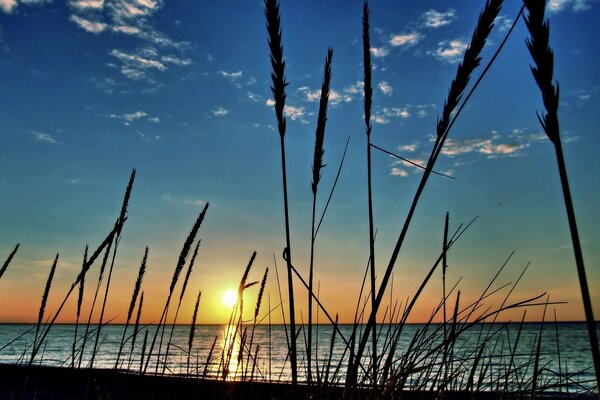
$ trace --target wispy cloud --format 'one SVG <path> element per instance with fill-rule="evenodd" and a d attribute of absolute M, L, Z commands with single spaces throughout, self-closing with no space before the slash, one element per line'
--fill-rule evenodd
<path fill-rule="evenodd" d="M 5 13 L 10 14 L 16 11 L 18 4 L 16 0 L 0 0 L 0 10 L 1 10 Z"/>
<path fill-rule="evenodd" d="M 569 9 L 575 12 L 580 12 L 585 11 L 591 9 L 593 3 L 597 2 L 599 0 L 550 0 L 546 5 L 548 12 L 555 14 Z"/>
<path fill-rule="evenodd" d="M 364 82 L 362 81 L 358 81 L 353 84 L 344 88 L 344 93 L 352 95 L 357 95 L 355 94 L 363 93 L 364 89 Z"/>
<path fill-rule="evenodd" d="M 389 49 L 386 47 L 374 47 L 370 48 L 371 55 L 376 58 L 383 58 L 389 55 Z"/>
<path fill-rule="evenodd" d="M 401 152 L 415 152 L 418 148 L 419 144 L 417 143 L 412 143 L 410 144 L 398 146 L 398 150 Z"/>
<path fill-rule="evenodd" d="M 161 62 L 157 58 L 157 53 L 155 49 L 147 48 L 136 51 L 136 53 L 130 53 L 117 49 L 113 49 L 109 54 L 122 62 L 121 73 L 129 79 L 137 81 L 149 78 L 148 74 L 149 70 L 164 71 L 168 68 Z"/>
<path fill-rule="evenodd" d="M 289 117 L 292 121 L 294 121 L 298 120 L 303 123 L 308 123 L 308 121 L 304 120 L 305 111 L 305 107 L 295 107 L 297 106 L 286 105 L 284 108 L 284 112 L 285 116 Z"/>
<path fill-rule="evenodd" d="M 218 117 L 222 117 L 226 116 L 229 112 L 228 110 L 223 107 L 220 106 L 215 109 L 211 110 L 212 115 Z"/>
<path fill-rule="evenodd" d="M 509 157 L 519 156 L 523 154 L 523 150 L 530 147 L 531 143 L 546 141 L 545 135 L 538 133 L 532 134 L 528 134 L 521 130 L 516 129 L 510 134 L 508 138 L 504 138 L 498 133 L 493 131 L 491 137 L 485 138 L 459 139 L 448 138 L 441 153 L 449 157 L 455 157 L 471 153 L 483 155 L 488 158 Z"/>
<path fill-rule="evenodd" d="M 455 9 L 450 9 L 445 12 L 441 12 L 431 9 L 423 14 L 420 19 L 423 27 L 430 28 L 439 28 L 451 24 L 457 17 Z"/>
<path fill-rule="evenodd" d="M 106 23 L 102 22 L 94 21 L 84 18 L 80 17 L 77 15 L 71 15 L 69 19 L 81 28 L 90 33 L 98 34 L 106 30 L 108 26 Z"/>
<path fill-rule="evenodd" d="M 173 55 L 166 55 L 161 57 L 161 61 L 166 64 L 171 64 L 179 66 L 188 66 L 192 64 L 192 61 L 188 58 L 183 59 Z"/>
<path fill-rule="evenodd" d="M 293 122 L 297 120 L 304 124 L 310 123 L 304 118 L 306 112 L 304 107 L 298 106 L 286 105 L 284 108 L 284 115 L 290 118 Z M 270 98 L 265 101 L 265 105 L 272 108 L 275 104 L 274 100 Z"/>
<path fill-rule="evenodd" d="M 396 47 L 404 47 L 406 48 L 411 47 L 417 44 L 425 38 L 425 35 L 415 31 L 410 33 L 398 34 L 392 35 L 389 41 L 389 45 Z"/>
<path fill-rule="evenodd" d="M 494 23 L 500 33 L 505 32 L 510 28 L 513 23 L 513 20 L 507 16 L 503 15 L 500 15 L 495 18 Z"/>
<path fill-rule="evenodd" d="M 456 63 L 460 61 L 468 45 L 467 42 L 461 39 L 456 39 L 449 41 L 445 41 L 439 42 L 438 47 L 435 51 L 428 51 L 428 54 L 433 56 L 439 60 L 444 61 L 450 63 Z"/>
<path fill-rule="evenodd" d="M 401 168 L 395 167 L 393 167 L 390 172 L 390 175 L 395 176 L 406 177 L 409 175 L 407 171 Z"/>
<path fill-rule="evenodd" d="M 243 73 L 242 71 L 229 72 L 221 70 L 216 72 L 218 73 L 218 74 L 233 81 L 234 81 L 242 77 Z"/>
<path fill-rule="evenodd" d="M 75 9 L 80 11 L 101 10 L 103 9 L 105 4 L 104 0 L 71 0 L 68 4 Z"/>
<path fill-rule="evenodd" d="M 33 131 L 31 132 L 34 137 L 35 141 L 42 143 L 55 144 L 59 143 L 58 142 L 53 136 L 47 133 L 41 132 Z"/>
<path fill-rule="evenodd" d="M 377 108 L 373 114 L 372 118 L 374 123 L 379 124 L 386 124 L 390 123 L 392 118 L 399 118 L 406 119 L 411 116 L 409 109 L 406 107 L 385 107 L 381 108 Z"/>
<path fill-rule="evenodd" d="M 347 103 L 352 101 L 352 96 L 346 93 L 343 94 L 331 88 L 329 96 L 329 104 L 336 105 L 343 102 Z M 321 89 L 317 89 L 313 90 L 306 86 L 303 86 L 297 89 L 297 91 L 303 94 L 306 100 L 310 102 L 316 102 L 320 101 L 321 93 Z"/>
<path fill-rule="evenodd" d="M 153 117 L 149 116 L 149 114 L 144 111 L 137 111 L 132 113 L 118 114 L 110 114 L 110 118 L 115 119 L 122 121 L 124 125 L 129 126 L 133 122 L 139 120 L 146 120 L 155 123 L 160 123 L 160 117 Z"/>
<path fill-rule="evenodd" d="M 153 85 L 153 89 L 160 87 L 155 73 L 167 70 L 166 65 L 181 67 L 187 67 L 193 64 L 191 60 L 182 54 L 192 47 L 188 41 L 175 41 L 153 26 L 151 17 L 163 7 L 163 0 L 68 0 L 69 9 L 71 13 L 69 19 L 80 28 L 88 32 L 98 35 L 109 32 L 131 36 L 141 40 L 136 50 L 126 49 L 114 49 L 108 53 L 121 61 L 121 73 L 130 80 L 141 81 Z M 29 1 L 43 1 L 41 0 L 25 0 Z M 11 0 L 0 0 L 5 2 Z"/>
<path fill-rule="evenodd" d="M 11 14 L 17 11 L 19 4 L 30 6 L 38 6 L 50 3 L 52 3 L 52 0 L 18 0 L 20 1 L 14 0 L 0 0 L 0 10 L 7 14 Z"/>
<path fill-rule="evenodd" d="M 378 84 L 378 88 L 381 92 L 383 94 L 387 96 L 391 96 L 393 89 L 391 85 L 387 82 L 386 81 L 382 81 Z"/>
<path fill-rule="evenodd" d="M 173 204 L 178 205 L 190 206 L 199 207 L 205 205 L 206 202 L 204 200 L 190 197 L 182 196 L 178 196 L 166 193 L 162 195 L 161 200 L 164 202 Z"/>

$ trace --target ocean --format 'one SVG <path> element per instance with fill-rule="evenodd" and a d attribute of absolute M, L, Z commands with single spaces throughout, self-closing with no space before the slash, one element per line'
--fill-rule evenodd
<path fill-rule="evenodd" d="M 425 388 L 444 379 L 450 388 L 463 389 L 469 384 L 482 390 L 526 390 L 533 385 L 550 390 L 586 391 L 595 389 L 594 371 L 585 323 L 556 323 L 514 323 L 476 324 L 463 331 L 463 325 L 454 327 L 460 334 L 445 347 L 443 338 L 451 335 L 453 327 L 440 325 L 406 324 L 398 337 L 393 325 L 379 325 L 376 332 L 379 336 L 377 353 L 380 357 L 378 377 L 403 377 L 406 388 Z M 231 379 L 248 379 L 268 381 L 289 381 L 291 377 L 288 349 L 289 331 L 284 325 L 259 325 L 255 327 L 250 322 L 240 330 L 219 325 L 197 325 L 189 352 L 190 325 L 165 326 L 159 362 L 157 356 L 161 335 L 159 331 L 148 362 L 148 354 L 158 326 L 153 325 L 141 327 L 132 347 L 133 326 L 128 326 L 118 367 L 136 372 L 175 374 Z M 75 366 L 101 368 L 115 368 L 125 325 L 104 325 L 98 336 L 97 325 L 90 325 L 82 354 L 86 325 L 78 325 L 76 342 L 75 325 L 61 324 L 52 328 L 32 363 L 68 367 Z M 352 335 L 353 325 L 340 325 L 334 337 L 332 325 L 313 326 L 312 378 L 340 383 L 345 380 L 350 353 L 345 343 Z M 31 361 L 31 349 L 37 326 L 25 324 L 0 324 L 0 363 L 23 364 Z M 297 340 L 299 380 L 307 380 L 306 337 L 304 330 L 300 329 Z M 368 383 L 372 350 L 367 346 L 358 378 Z M 394 352 L 389 353 L 395 341 Z"/>

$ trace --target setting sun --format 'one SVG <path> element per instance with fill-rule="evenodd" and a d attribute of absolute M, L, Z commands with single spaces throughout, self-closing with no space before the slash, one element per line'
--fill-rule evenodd
<path fill-rule="evenodd" d="M 234 306 L 237 300 L 237 291 L 232 289 L 228 289 L 222 296 L 222 300 L 223 304 L 230 308 Z"/>

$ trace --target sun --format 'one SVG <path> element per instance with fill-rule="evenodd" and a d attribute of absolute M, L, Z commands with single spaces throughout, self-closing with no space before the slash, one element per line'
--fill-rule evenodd
<path fill-rule="evenodd" d="M 230 290 L 225 291 L 223 295 L 222 296 L 222 300 L 223 304 L 227 306 L 229 308 L 233 307 L 236 303 L 237 299 L 237 291 L 232 289 L 228 289 Z"/>

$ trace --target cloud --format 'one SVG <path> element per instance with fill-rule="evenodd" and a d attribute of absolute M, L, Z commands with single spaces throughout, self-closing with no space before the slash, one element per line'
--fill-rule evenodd
<path fill-rule="evenodd" d="M 138 51 L 136 54 L 128 53 L 124 51 L 116 49 L 113 49 L 109 54 L 122 62 L 121 73 L 129 79 L 137 81 L 147 79 L 149 78 L 148 72 L 151 70 L 161 71 L 165 71 L 167 68 L 162 62 L 156 59 L 157 53 L 155 49 L 147 48 Z"/>
<path fill-rule="evenodd" d="M 79 11 L 102 10 L 104 7 L 104 0 L 71 0 L 68 5 Z"/>
<path fill-rule="evenodd" d="M 358 81 L 352 85 L 348 86 L 344 88 L 344 93 L 352 95 L 363 93 L 364 89 L 364 82 L 362 81 Z"/>
<path fill-rule="evenodd" d="M 454 157 L 471 153 L 481 154 L 489 158 L 496 158 L 504 156 L 518 156 L 522 154 L 522 151 L 530 146 L 532 142 L 537 142 L 546 140 L 545 135 L 537 133 L 535 134 L 526 134 L 521 130 L 513 130 L 508 140 L 503 140 L 501 135 L 493 130 L 491 138 L 456 139 L 448 138 L 441 153 L 449 157 Z"/>
<path fill-rule="evenodd" d="M 125 25 L 119 25 L 117 26 L 113 26 L 111 29 L 115 32 L 131 35 L 138 35 L 140 34 L 140 30 L 138 27 Z"/>
<path fill-rule="evenodd" d="M 211 110 L 211 112 L 214 116 L 218 117 L 222 117 L 226 116 L 229 112 L 228 110 L 220 106 L 218 108 Z"/>
<path fill-rule="evenodd" d="M 393 89 L 391 85 L 387 82 L 385 81 L 381 81 L 378 85 L 379 90 L 385 95 L 387 96 L 391 96 Z"/>
<path fill-rule="evenodd" d="M 0 9 L 5 13 L 11 14 L 12 13 L 17 9 L 18 4 L 16 0 L 0 0 Z"/>
<path fill-rule="evenodd" d="M 34 135 L 35 141 L 42 143 L 54 144 L 58 143 L 56 139 L 51 135 L 47 133 L 42 132 L 32 131 L 31 133 Z"/>
<path fill-rule="evenodd" d="M 466 42 L 460 39 L 456 39 L 449 41 L 443 41 L 438 43 L 439 47 L 434 51 L 429 51 L 428 54 L 433 56 L 439 60 L 444 61 L 451 63 L 456 63 L 460 61 L 468 45 Z"/>
<path fill-rule="evenodd" d="M 548 12 L 552 14 L 556 14 L 563 11 L 570 9 L 574 12 L 580 12 L 585 11 L 591 9 L 593 3 L 594 3 L 598 0 L 550 0 L 546 6 Z"/>
<path fill-rule="evenodd" d="M 52 0 L 19 0 L 21 1 L 13 0 L 0 0 L 0 10 L 7 14 L 11 14 L 17 10 L 19 4 L 23 4 L 29 6 L 37 6 L 46 4 L 52 2 Z"/>
<path fill-rule="evenodd" d="M 163 194 L 161 198 L 162 201 L 173 204 L 180 205 L 199 207 L 205 205 L 206 203 L 205 201 L 200 199 L 182 196 L 177 196 L 169 194 Z"/>
<path fill-rule="evenodd" d="M 385 107 L 376 109 L 372 117 L 374 123 L 381 124 L 387 124 L 391 122 L 391 118 L 399 118 L 406 119 L 411 116 L 409 109 L 406 107 Z"/>
<path fill-rule="evenodd" d="M 308 122 L 303 119 L 303 118 L 305 114 L 305 109 L 304 107 L 300 107 L 290 106 L 286 105 L 284 108 L 284 112 L 285 116 L 289 117 L 292 121 L 296 121 L 297 119 L 304 123 Z"/>
<path fill-rule="evenodd" d="M 370 49 L 371 55 L 376 58 L 382 58 L 386 57 L 389 53 L 389 49 L 385 47 L 373 47 L 371 48 Z"/>
<path fill-rule="evenodd" d="M 418 148 L 418 143 L 414 143 L 410 144 L 398 146 L 398 150 L 401 152 L 415 152 Z"/>
<path fill-rule="evenodd" d="M 431 9 L 423 14 L 420 19 L 423 27 L 430 28 L 439 28 L 451 24 L 457 16 L 455 9 L 450 9 L 445 12 L 441 12 Z"/>
<path fill-rule="evenodd" d="M 192 62 L 189 58 L 183 59 L 177 57 L 172 55 L 161 56 L 161 61 L 164 63 L 168 63 L 173 64 L 179 66 L 188 66 L 192 64 Z"/>
<path fill-rule="evenodd" d="M 108 28 L 107 24 L 103 22 L 99 22 L 93 21 L 80 17 L 76 15 L 71 15 L 69 19 L 77 24 L 81 28 L 90 33 L 98 34 L 102 32 Z"/>
<path fill-rule="evenodd" d="M 110 114 L 110 118 L 114 119 L 121 120 L 125 126 L 129 126 L 133 122 L 139 120 L 146 120 L 155 123 L 160 123 L 160 117 L 150 117 L 149 114 L 143 111 L 137 111 L 132 113 L 118 114 Z"/>
<path fill-rule="evenodd" d="M 494 23 L 494 24 L 497 28 L 499 32 L 505 32 L 509 30 L 513 23 L 512 19 L 504 15 L 500 15 L 495 18 Z"/>
<path fill-rule="evenodd" d="M 261 102 L 262 100 L 261 96 L 253 92 L 249 91 L 248 90 L 247 95 L 248 99 L 255 102 Z"/>
<path fill-rule="evenodd" d="M 284 108 L 284 115 L 294 121 L 298 120 L 305 124 L 309 122 L 303 118 L 305 115 L 305 108 L 300 106 L 296 107 L 297 106 L 286 105 Z M 272 107 L 275 105 L 275 101 L 272 99 L 268 99 L 264 102 L 266 106 Z"/>
<path fill-rule="evenodd" d="M 424 39 L 424 35 L 418 32 L 412 32 L 410 33 L 393 35 L 390 39 L 389 44 L 395 47 L 411 47 L 417 44 Z"/>
<path fill-rule="evenodd" d="M 221 71 L 217 71 L 217 73 L 224 77 L 234 81 L 242 77 L 243 74 L 241 70 L 240 71 L 232 72 L 228 72 L 220 70 Z"/>
<path fill-rule="evenodd" d="M 397 167 L 393 167 L 390 172 L 390 175 L 395 176 L 406 177 L 409 175 L 407 171 L 403 169 Z"/>
<path fill-rule="evenodd" d="M 320 101 L 321 93 L 321 89 L 312 90 L 306 86 L 302 86 L 296 90 L 303 94 L 308 102 L 316 102 Z M 348 103 L 348 102 L 352 101 L 352 96 L 346 94 L 342 94 L 337 91 L 333 89 L 330 89 L 329 98 L 329 104 L 336 105 L 342 102 Z"/>

